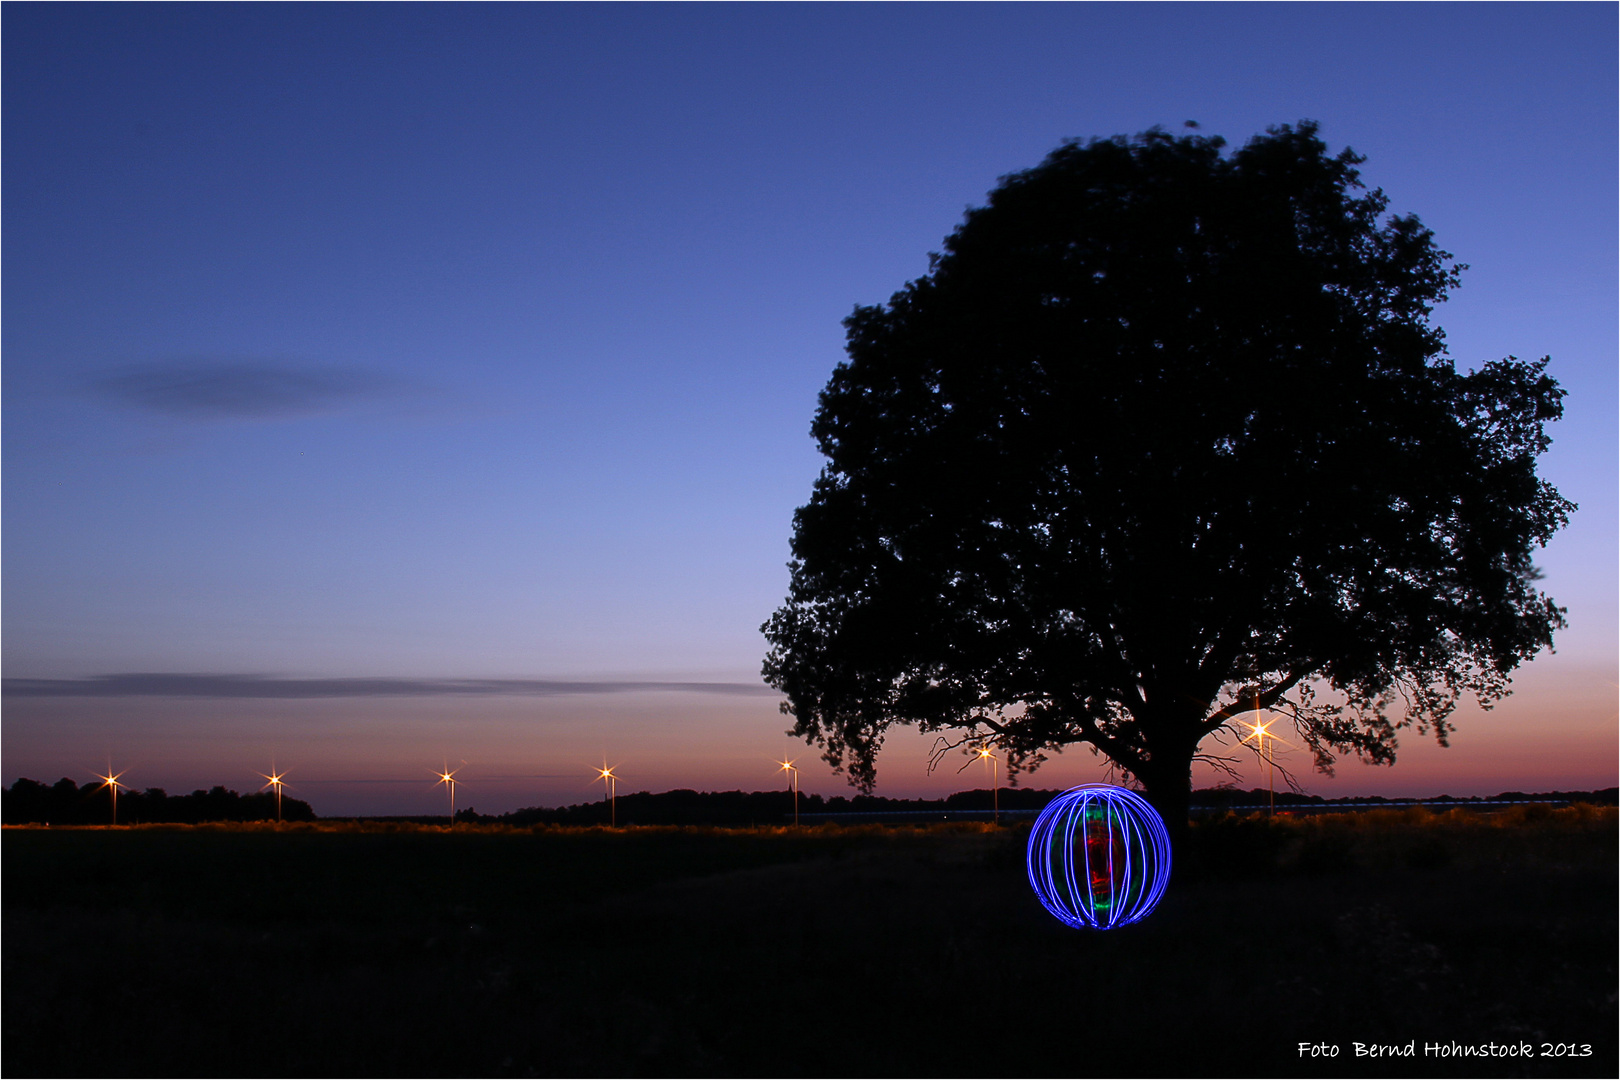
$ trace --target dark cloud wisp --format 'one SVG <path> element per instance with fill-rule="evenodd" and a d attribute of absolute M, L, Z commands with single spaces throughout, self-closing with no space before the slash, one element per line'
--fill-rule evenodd
<path fill-rule="evenodd" d="M 393 394 L 401 387 L 397 379 L 362 370 L 303 367 L 258 360 L 219 360 L 176 361 L 122 368 L 97 377 L 90 386 L 97 395 L 127 407 L 181 418 L 202 419 L 276 419 L 324 412 Z"/>
<path fill-rule="evenodd" d="M 546 696 L 635 692 L 678 692 L 752 696 L 775 696 L 777 692 L 762 684 L 721 682 L 591 681 L 528 679 L 430 679 L 353 677 L 304 679 L 248 674 L 125 673 L 71 679 L 4 678 L 2 691 L 6 697 L 157 697 L 293 699 L 356 697 L 510 696 Z"/>

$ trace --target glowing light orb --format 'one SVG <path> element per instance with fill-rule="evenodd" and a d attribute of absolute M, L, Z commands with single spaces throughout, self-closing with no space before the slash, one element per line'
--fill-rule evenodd
<path fill-rule="evenodd" d="M 1076 928 L 1108 929 L 1136 922 L 1149 915 L 1161 898 L 1169 877 L 1171 861 L 1169 836 L 1159 813 L 1136 793 L 1112 785 L 1083 785 L 1063 792 L 1043 809 L 1031 832 L 1027 853 L 1029 881 L 1042 905 L 1063 923 Z"/>

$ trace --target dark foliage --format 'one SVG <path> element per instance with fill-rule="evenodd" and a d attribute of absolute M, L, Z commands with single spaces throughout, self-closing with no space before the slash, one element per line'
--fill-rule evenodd
<path fill-rule="evenodd" d="M 961 742 L 995 740 L 1015 768 L 1034 768 L 1049 749 L 1086 742 L 1140 779 L 1172 824 L 1185 819 L 1192 762 L 1248 708 L 1285 711 L 1325 772 L 1342 752 L 1390 764 L 1402 727 L 1446 738 L 1455 704 L 1466 694 L 1488 706 L 1508 692 L 1510 671 L 1550 644 L 1564 612 L 1537 588 L 1532 556 L 1574 508 L 1535 473 L 1564 394 L 1539 363 L 1510 358 L 1458 372 L 1430 315 L 1462 271 L 1414 216 L 1387 216 L 1384 193 L 1361 188 L 1352 151 L 1330 155 L 1311 123 L 1277 128 L 1228 154 L 1221 139 L 1161 133 L 1060 146 L 1038 167 L 1006 177 L 946 240 L 928 275 L 846 319 L 848 356 L 822 393 L 812 431 L 828 463 L 795 521 L 790 597 L 763 628 L 771 644 L 763 675 L 786 695 L 795 730 L 870 791 L 876 753 L 890 724 L 911 723 Z"/>
<path fill-rule="evenodd" d="M 793 821 L 793 795 L 785 791 L 747 792 L 701 792 L 683 789 L 654 794 L 643 792 L 618 796 L 617 814 L 620 825 L 778 826 Z M 993 798 L 991 790 L 960 791 L 942 799 L 899 799 L 863 794 L 827 797 L 801 792 L 797 803 L 800 815 L 882 814 L 965 813 L 989 815 L 998 799 L 1001 810 L 1037 810 L 1058 793 L 1052 790 L 1004 789 Z M 600 825 L 609 822 L 609 808 L 603 801 L 556 808 L 526 808 L 496 816 L 477 815 L 470 810 L 458 812 L 457 820 L 516 825 Z"/>
<path fill-rule="evenodd" d="M 1383 796 L 1351 796 L 1332 799 L 1290 791 L 1271 791 L 1261 788 L 1245 790 L 1232 787 L 1217 787 L 1192 791 L 1191 806 L 1203 808 L 1258 807 L 1273 802 L 1280 807 L 1330 807 L 1351 804 L 1360 806 L 1392 802 Z M 1552 805 L 1583 804 L 1609 807 L 1620 801 L 1620 789 L 1612 788 L 1591 790 L 1528 793 L 1516 791 L 1504 792 L 1491 796 L 1454 797 L 1446 794 L 1411 802 L 1420 802 L 1438 809 L 1457 807 L 1465 808 L 1481 804 L 1492 805 L 1504 803 L 1518 803 Z"/>
<path fill-rule="evenodd" d="M 237 822 L 272 820 L 276 819 L 275 795 L 265 792 L 243 795 L 218 785 L 208 790 L 198 790 L 183 796 L 169 796 L 162 788 L 119 792 L 117 803 L 118 824 Z M 99 825 L 111 822 L 111 802 L 108 790 L 98 782 L 80 786 L 67 777 L 50 786 L 22 777 L 0 793 L 0 820 L 7 824 Z M 281 811 L 282 821 L 308 821 L 316 819 L 309 803 L 283 795 Z"/>
<path fill-rule="evenodd" d="M 627 826 L 780 826 L 793 820 L 792 794 L 787 792 L 704 792 L 683 789 L 660 793 L 639 792 L 618 797 L 618 822 Z M 988 819 L 996 806 L 1003 814 L 1029 816 L 1060 793 L 1054 789 L 1003 788 L 997 793 L 982 789 L 960 791 L 940 799 L 903 799 L 864 794 L 828 797 L 804 792 L 799 797 L 800 818 L 820 821 L 832 816 L 855 815 L 868 819 L 887 818 L 897 821 L 933 814 Z M 1194 790 L 1189 805 L 1204 810 L 1263 807 L 1273 800 L 1278 808 L 1330 809 L 1347 805 L 1388 802 L 1379 796 L 1333 799 L 1287 791 L 1225 787 Z M 471 807 L 457 811 L 456 821 L 472 824 L 589 826 L 608 824 L 610 811 L 604 801 L 553 808 L 529 807 L 498 815 L 483 815 Z M 1599 791 L 1500 794 L 1490 802 L 1614 805 L 1617 792 L 1613 788 Z M 1437 808 L 1468 805 L 1482 801 L 1477 797 L 1461 799 L 1443 795 L 1427 801 Z M 424 823 L 443 822 L 443 817 L 411 819 Z"/>

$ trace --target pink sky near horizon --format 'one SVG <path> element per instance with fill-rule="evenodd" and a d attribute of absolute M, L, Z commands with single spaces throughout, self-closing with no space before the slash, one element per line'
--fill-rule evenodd
<path fill-rule="evenodd" d="M 784 784 L 776 762 L 787 756 L 801 769 L 801 790 L 829 796 L 854 793 L 811 749 L 781 733 L 789 726 L 772 698 L 674 691 L 543 697 L 305 699 L 11 698 L 6 705 L 4 779 L 89 781 L 109 758 L 135 788 L 161 787 L 173 794 L 216 785 L 251 791 L 272 762 L 289 773 L 290 793 L 324 815 L 443 813 L 446 792 L 433 781 L 442 760 L 459 770 L 458 804 L 487 813 L 588 802 L 602 795 L 591 771 L 605 758 L 621 778 L 620 791 L 771 789 Z M 1401 797 L 1490 795 L 1505 791 L 1588 790 L 1617 784 L 1616 665 L 1552 655 L 1520 669 L 1514 694 L 1487 713 L 1470 704 L 1459 708 L 1450 747 L 1438 747 L 1432 738 L 1404 732 L 1397 765 L 1380 768 L 1342 759 L 1333 778 L 1314 773 L 1305 750 L 1285 742 L 1275 759 L 1311 795 Z M 905 798 L 936 797 L 989 784 L 985 769 L 954 753 L 930 775 L 926 762 L 935 737 L 896 727 L 879 757 L 877 794 Z M 1083 747 L 1071 747 L 1019 781 L 1024 787 L 1057 788 L 1102 780 L 1106 764 Z M 1265 787 L 1265 769 L 1240 752 L 1238 786 Z M 1194 771 L 1194 786 L 1211 786 L 1229 779 L 1203 764 Z"/>

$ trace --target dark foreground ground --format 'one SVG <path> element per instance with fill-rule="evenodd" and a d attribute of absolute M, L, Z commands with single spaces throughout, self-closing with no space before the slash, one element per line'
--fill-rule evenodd
<path fill-rule="evenodd" d="M 1221 819 L 1200 824 L 1163 905 L 1144 925 L 1103 934 L 1067 930 L 1038 907 L 1023 877 L 1023 830 L 971 826 L 757 830 L 323 831 L 315 826 L 4 831 L 3 1071 L 7 1076 L 457 1075 L 1338 1076 L 1616 1076 L 1616 812 L 1580 807 L 1490 815 L 1385 812 L 1294 821 Z M 1425 1059 L 1423 1043 L 1529 1045 L 1530 1059 Z M 1415 1040 L 1416 1060 L 1357 1057 L 1355 1043 L 1404 1046 Z M 1298 1043 L 1337 1045 L 1337 1057 L 1300 1057 Z"/>

